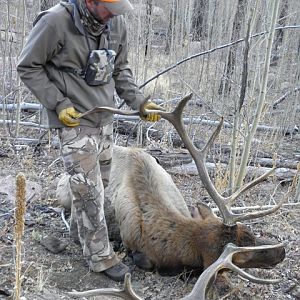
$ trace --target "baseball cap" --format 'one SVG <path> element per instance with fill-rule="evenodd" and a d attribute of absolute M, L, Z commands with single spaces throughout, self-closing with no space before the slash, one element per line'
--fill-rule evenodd
<path fill-rule="evenodd" d="M 131 3 L 127 0 L 98 0 L 98 2 L 99 2 L 104 6 L 114 15 L 121 15 L 131 10 L 133 10 L 133 7 Z"/>

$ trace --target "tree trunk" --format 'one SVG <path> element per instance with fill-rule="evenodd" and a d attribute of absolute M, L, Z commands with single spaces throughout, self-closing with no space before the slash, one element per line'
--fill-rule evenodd
<path fill-rule="evenodd" d="M 59 2 L 56 0 L 42 0 L 41 3 L 41 11 L 47 10 L 48 9 L 57 4 Z"/>
<path fill-rule="evenodd" d="M 207 21 L 208 5 L 209 5 L 208 1 L 204 0 L 195 0 L 194 3 L 194 7 L 192 19 L 192 27 L 191 31 L 192 35 L 192 40 L 195 41 L 200 41 L 202 37 L 203 38 L 207 36 Z"/>
<path fill-rule="evenodd" d="M 282 44 L 283 41 L 284 31 L 283 29 L 278 29 L 280 30 L 276 30 L 274 39 L 274 43 L 273 48 L 274 46 L 274 52 L 271 58 L 271 65 L 273 66 L 278 63 L 277 62 L 279 57 L 278 58 L 278 53 L 279 49 Z M 286 24 L 286 18 L 288 11 L 288 4 L 286 0 L 284 0 L 281 5 L 279 18 L 278 21 L 278 26 L 281 27 L 285 26 Z"/>
<path fill-rule="evenodd" d="M 165 52 L 166 54 L 170 54 L 171 49 L 172 45 L 172 36 L 174 36 L 174 34 L 173 33 L 176 26 L 177 5 L 177 0 L 173 0 L 172 2 L 172 6 L 170 10 L 169 24 L 166 37 L 166 43 Z"/>
<path fill-rule="evenodd" d="M 147 0 L 146 3 L 146 24 L 145 29 L 146 27 L 145 42 L 146 42 L 145 47 L 145 54 L 144 52 L 145 57 L 147 57 L 150 45 L 150 36 L 151 24 L 152 10 L 153 4 L 152 0 Z"/>
<path fill-rule="evenodd" d="M 235 44 L 234 46 L 230 47 L 227 60 L 227 63 L 225 67 L 223 78 L 220 85 L 219 90 L 219 94 L 223 94 L 223 93 L 227 94 L 229 93 L 231 88 L 230 83 L 230 79 L 232 75 L 235 68 L 236 63 L 236 59 L 237 47 Z M 244 18 L 246 6 L 246 1 L 244 0 L 238 0 L 238 4 L 235 16 L 233 23 L 233 26 L 231 38 L 231 42 L 232 42 L 239 39 L 241 34 L 241 29 L 242 21 Z"/>

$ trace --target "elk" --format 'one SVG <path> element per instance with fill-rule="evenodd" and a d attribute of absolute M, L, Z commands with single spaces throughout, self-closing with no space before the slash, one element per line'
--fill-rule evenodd
<path fill-rule="evenodd" d="M 133 260 L 136 265 L 147 270 L 155 268 L 161 273 L 173 274 L 179 272 L 184 268 L 195 270 L 204 271 L 217 262 L 226 245 L 233 243 L 239 247 L 252 246 L 245 251 L 237 251 L 230 255 L 232 262 L 230 266 L 221 264 L 221 268 L 233 268 L 242 272 L 241 268 L 266 268 L 273 267 L 284 259 L 285 255 L 284 245 L 280 244 L 274 246 L 273 242 L 256 238 L 249 227 L 239 222 L 265 216 L 274 212 L 282 205 L 283 201 L 271 209 L 249 213 L 234 214 L 230 209 L 230 204 L 242 194 L 268 177 L 273 170 L 250 182 L 228 197 L 222 196 L 213 185 L 205 165 L 207 152 L 217 137 L 222 127 L 222 120 L 202 150 L 197 149 L 189 138 L 182 122 L 182 115 L 184 107 L 191 98 L 191 94 L 182 99 L 172 112 L 159 111 L 160 116 L 167 120 L 175 127 L 183 142 L 195 161 L 201 181 L 208 193 L 219 209 L 222 218 L 216 216 L 209 207 L 200 202 L 191 212 L 178 189 L 168 173 L 158 164 L 154 158 L 140 149 L 125 148 L 116 146 L 113 152 L 113 161 L 109 189 L 110 197 L 124 246 L 132 251 Z M 87 112 L 83 115 L 100 111 L 109 111 L 115 113 L 137 115 L 136 111 L 130 112 L 104 107 L 99 107 Z"/>
<path fill-rule="evenodd" d="M 241 223 L 225 224 L 223 220 L 215 215 L 209 207 L 202 203 L 198 203 L 196 208 L 190 211 L 183 197 L 170 176 L 156 161 L 154 157 L 139 149 L 121 147 L 115 146 L 113 152 L 113 160 L 108 194 L 115 212 L 115 217 L 118 224 L 123 245 L 130 250 L 134 263 L 139 267 L 146 270 L 157 269 L 161 274 L 174 275 L 180 272 L 185 268 L 202 271 L 218 259 L 225 245 L 231 242 L 239 246 L 249 246 L 269 244 L 271 242 L 256 238 L 249 228 Z M 274 266 L 284 258 L 284 249 L 274 249 L 253 254 L 248 252 L 248 258 L 236 256 L 233 262 L 242 268 L 259 267 L 267 267 Z"/>

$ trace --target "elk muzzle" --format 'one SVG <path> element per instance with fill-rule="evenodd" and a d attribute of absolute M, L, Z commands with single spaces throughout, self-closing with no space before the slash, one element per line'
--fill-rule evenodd
<path fill-rule="evenodd" d="M 265 249 L 257 251 L 254 253 L 250 251 L 242 253 L 238 253 L 233 256 L 233 263 L 239 267 L 244 268 L 263 268 L 267 269 L 275 267 L 278 263 L 282 262 L 285 257 L 285 250 L 284 246 L 273 249 Z M 268 245 L 274 245 L 278 243 L 273 240 L 256 238 L 255 241 L 255 246 Z"/>

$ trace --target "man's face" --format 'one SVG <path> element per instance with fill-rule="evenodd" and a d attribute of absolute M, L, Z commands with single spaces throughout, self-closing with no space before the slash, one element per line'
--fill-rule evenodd
<path fill-rule="evenodd" d="M 114 15 L 104 6 L 99 2 L 92 0 L 86 0 L 86 5 L 88 9 L 93 16 L 96 20 L 103 24 L 107 23 Z"/>

